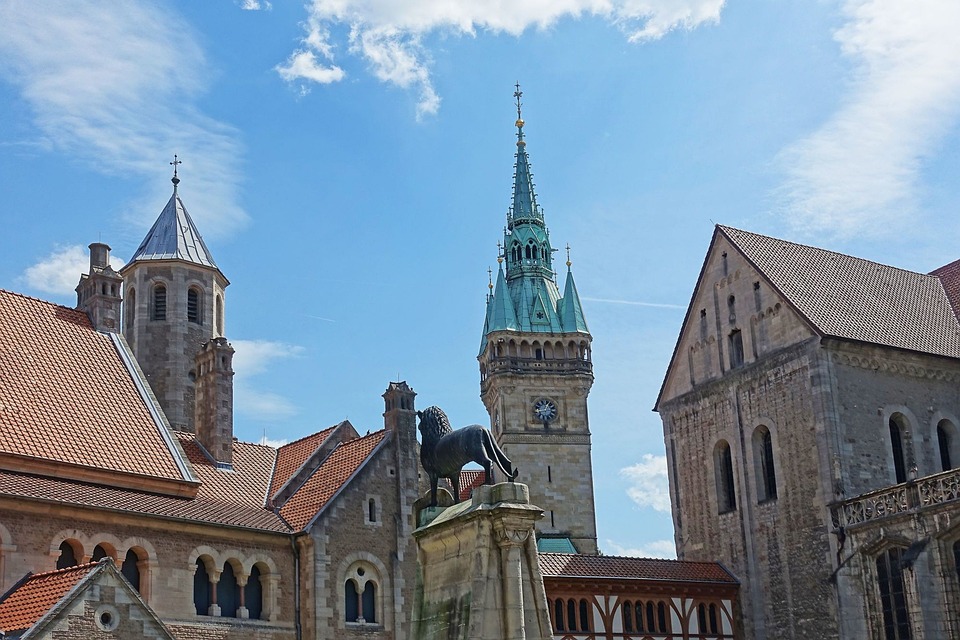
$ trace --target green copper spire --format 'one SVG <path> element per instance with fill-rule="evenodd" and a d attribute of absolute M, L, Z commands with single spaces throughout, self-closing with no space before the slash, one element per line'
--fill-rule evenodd
<path fill-rule="evenodd" d="M 561 334 L 571 332 L 587 333 L 587 328 L 569 265 L 564 297 L 561 297 L 552 263 L 553 251 L 542 211 L 537 204 L 523 129 L 521 93 L 518 83 L 515 94 L 517 111 L 517 147 L 512 206 L 508 212 L 503 244 L 499 249 L 498 261 L 500 265 L 495 287 L 491 284 L 491 292 L 487 297 L 487 308 L 483 336 L 495 331 L 508 331 Z"/>

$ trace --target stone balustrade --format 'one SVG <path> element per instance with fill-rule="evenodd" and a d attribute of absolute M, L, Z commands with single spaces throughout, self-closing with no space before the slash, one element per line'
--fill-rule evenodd
<path fill-rule="evenodd" d="M 861 524 L 899 515 L 913 513 L 925 508 L 960 500 L 960 469 L 953 469 L 948 471 L 928 476 L 857 496 L 853 498 L 830 505 L 833 528 L 850 528 Z"/>

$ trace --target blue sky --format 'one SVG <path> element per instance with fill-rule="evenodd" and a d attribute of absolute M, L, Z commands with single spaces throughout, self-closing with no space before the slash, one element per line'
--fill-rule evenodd
<path fill-rule="evenodd" d="M 482 3 L 433 0 L 316 0 L 306 3 L 229 2 L 40 2 L 5 0 L 0 6 L 0 223 L 0 286 L 69 305 L 90 241 L 107 241 L 118 261 L 130 256 L 171 194 L 169 161 L 179 153 L 182 197 L 228 279 L 226 333 L 236 347 L 236 432 L 242 439 L 292 440 L 348 417 L 361 432 L 380 428 L 384 387 L 399 376 L 418 390 L 418 406 L 441 405 L 457 426 L 488 420 L 480 400 L 477 362 L 489 266 L 493 266 L 511 193 L 514 140 L 513 83 L 522 83 L 527 141 L 538 193 L 555 246 L 571 245 L 574 272 L 594 341 L 595 384 L 590 399 L 600 548 L 607 554 L 673 555 L 660 420 L 651 410 L 715 222 L 926 272 L 958 257 L 960 49 L 955 36 L 960 6 L 951 1 L 844 0 L 534 0 Z"/>

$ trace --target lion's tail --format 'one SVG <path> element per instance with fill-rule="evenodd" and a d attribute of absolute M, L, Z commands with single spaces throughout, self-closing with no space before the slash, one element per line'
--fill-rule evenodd
<path fill-rule="evenodd" d="M 503 474 L 512 482 L 518 477 L 518 471 L 500 448 L 494 439 L 487 433 L 484 439 L 484 446 L 487 456 L 496 463 Z"/>

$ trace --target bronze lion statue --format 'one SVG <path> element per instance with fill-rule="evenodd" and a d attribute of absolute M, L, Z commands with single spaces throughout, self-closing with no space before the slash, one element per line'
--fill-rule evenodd
<path fill-rule="evenodd" d="M 437 487 L 439 478 L 447 478 L 452 483 L 455 502 L 459 502 L 461 469 L 468 462 L 475 462 L 481 465 L 485 472 L 485 484 L 494 484 L 493 469 L 494 463 L 511 482 L 516 479 L 518 472 L 497 444 L 489 430 L 479 425 L 470 425 L 453 431 L 445 412 L 438 407 L 432 406 L 416 413 L 420 421 L 418 427 L 421 434 L 421 465 L 429 475 L 431 490 L 431 507 L 437 506 Z"/>

